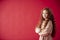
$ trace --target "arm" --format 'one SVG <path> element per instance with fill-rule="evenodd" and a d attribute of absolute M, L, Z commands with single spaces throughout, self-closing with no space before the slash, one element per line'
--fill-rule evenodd
<path fill-rule="evenodd" d="M 35 29 L 35 32 L 39 34 L 40 30 L 41 32 L 40 25 L 40 21 L 39 21 Z"/>
<path fill-rule="evenodd" d="M 38 27 L 36 27 L 35 30 L 35 32 L 39 34 L 39 32 L 42 30 Z"/>
<path fill-rule="evenodd" d="M 53 22 L 49 21 L 45 29 L 43 29 L 39 34 L 39 35 L 45 36 L 49 35 L 52 29 L 52 23 Z"/>

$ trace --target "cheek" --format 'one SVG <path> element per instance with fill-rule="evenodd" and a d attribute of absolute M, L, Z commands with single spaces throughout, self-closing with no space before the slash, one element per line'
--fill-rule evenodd
<path fill-rule="evenodd" d="M 47 19 L 48 15 L 48 14 L 45 15 Z"/>
<path fill-rule="evenodd" d="M 41 15 L 45 18 L 49 15 L 46 14 Z"/>

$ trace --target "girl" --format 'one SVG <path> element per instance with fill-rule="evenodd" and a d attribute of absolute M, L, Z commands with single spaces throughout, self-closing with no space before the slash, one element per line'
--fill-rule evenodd
<path fill-rule="evenodd" d="M 35 32 L 40 35 L 39 40 L 52 40 L 52 37 L 54 37 L 55 31 L 55 25 L 54 18 L 49 9 L 50 8 L 45 8 L 42 10 L 41 23 L 35 28 Z"/>

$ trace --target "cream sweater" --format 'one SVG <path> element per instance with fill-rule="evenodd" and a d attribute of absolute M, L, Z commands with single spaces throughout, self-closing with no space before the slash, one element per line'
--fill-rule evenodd
<path fill-rule="evenodd" d="M 52 21 L 49 20 L 48 24 L 47 24 L 47 26 L 44 28 L 44 23 L 45 23 L 45 21 L 43 22 L 42 26 L 41 26 L 43 30 L 41 31 L 41 29 L 40 28 L 38 28 L 36 26 L 35 31 L 40 37 L 39 37 L 39 40 L 52 40 L 52 36 L 51 37 L 52 29 L 53 29 L 53 26 L 52 26 Z M 43 34 L 48 34 L 49 33 L 49 35 L 48 36 L 42 36 Z M 44 29 L 43 28 L 44 28 Z"/>

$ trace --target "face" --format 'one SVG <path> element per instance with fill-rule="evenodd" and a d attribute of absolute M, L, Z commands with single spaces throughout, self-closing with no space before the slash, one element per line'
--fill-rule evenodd
<path fill-rule="evenodd" d="M 42 15 L 44 19 L 46 19 L 48 15 L 48 11 L 47 10 L 43 10 L 43 14 Z"/>

